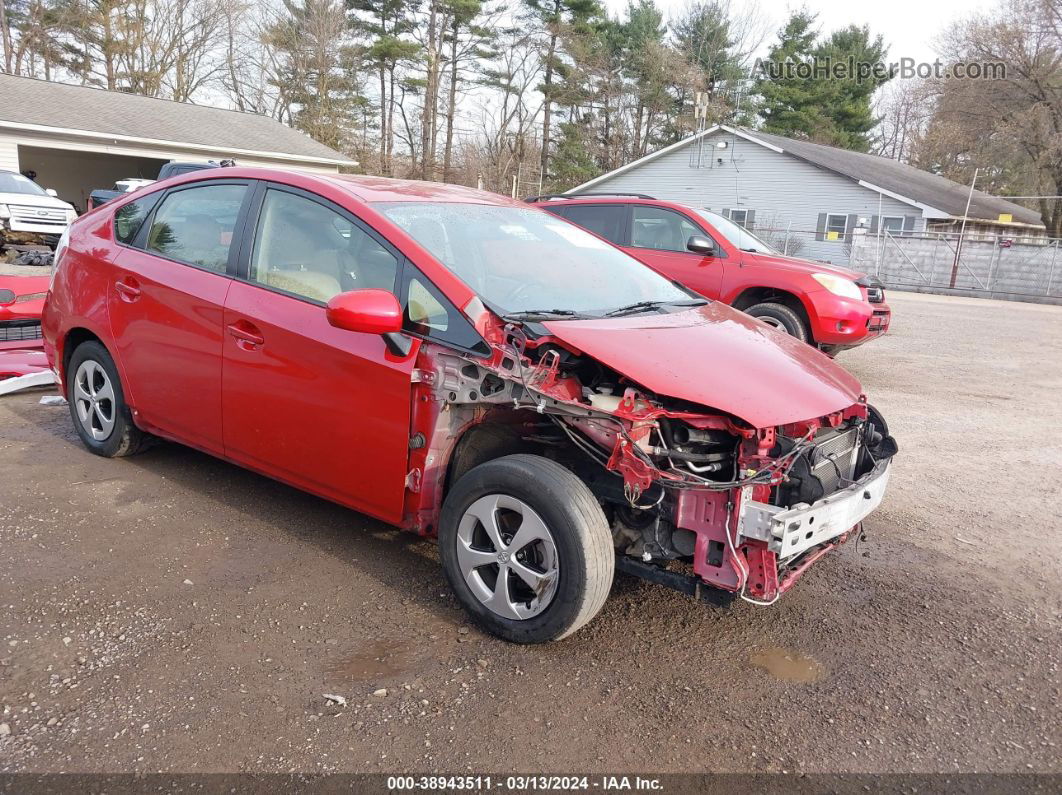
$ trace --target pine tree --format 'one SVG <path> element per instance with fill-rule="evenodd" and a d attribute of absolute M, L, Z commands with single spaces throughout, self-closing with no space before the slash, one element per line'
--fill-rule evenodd
<path fill-rule="evenodd" d="M 777 65 L 791 64 L 789 73 L 761 76 L 756 87 L 762 102 L 760 110 L 765 131 L 866 152 L 870 144 L 869 134 L 879 121 L 873 115 L 871 102 L 874 91 L 888 79 L 887 75 L 871 73 L 862 79 L 853 73 L 838 77 L 831 70 L 839 64 L 847 70 L 861 63 L 873 64 L 883 61 L 886 49 L 880 36 L 872 37 L 867 27 L 848 26 L 816 44 L 815 17 L 804 10 L 793 15 L 779 33 L 779 41 L 769 52 L 767 60 Z M 803 75 L 795 68 L 801 64 L 805 69 Z"/>
<path fill-rule="evenodd" d="M 744 95 L 742 88 L 746 76 L 739 59 L 733 50 L 736 43 L 732 35 L 728 7 L 717 0 L 701 0 L 688 6 L 684 13 L 671 24 L 671 31 L 679 51 L 688 63 L 695 68 L 698 79 L 694 89 L 707 98 L 708 117 L 711 122 L 727 121 L 740 111 Z"/>
<path fill-rule="evenodd" d="M 829 78 L 822 82 L 822 91 L 825 98 L 822 102 L 822 112 L 832 128 L 822 134 L 823 142 L 844 148 L 865 152 L 870 148 L 870 134 L 879 122 L 872 109 L 873 93 L 890 78 L 872 73 L 861 79 L 851 76 L 844 80 Z M 868 28 L 853 25 L 833 33 L 815 49 L 815 58 L 819 65 L 856 63 L 872 64 L 884 61 L 886 50 L 881 35 L 872 38 Z"/>
<path fill-rule="evenodd" d="M 398 66 L 409 61 L 417 55 L 419 47 L 418 43 L 408 40 L 408 35 L 415 24 L 410 16 L 412 9 L 409 0 L 347 0 L 348 8 L 355 13 L 352 23 L 354 30 L 370 36 L 371 42 L 365 51 L 365 58 L 376 69 L 379 85 L 380 141 L 379 151 L 380 161 L 380 174 L 389 175 L 393 173 L 395 93 L 399 86 Z"/>
<path fill-rule="evenodd" d="M 813 27 L 816 17 L 805 10 L 793 14 L 778 34 L 778 43 L 769 50 L 766 60 L 776 65 L 789 64 L 794 67 L 791 74 L 773 75 L 761 75 L 756 88 L 761 101 L 760 114 L 763 119 L 762 129 L 766 132 L 782 135 L 811 138 L 821 125 L 822 92 L 810 73 L 804 77 L 797 75 L 795 67 L 803 65 L 810 69 L 814 63 L 814 47 L 816 33 Z"/>
<path fill-rule="evenodd" d="M 548 177 L 551 143 L 551 129 L 553 105 L 558 92 L 557 77 L 562 76 L 565 68 L 560 47 L 561 37 L 569 26 L 583 22 L 600 13 L 600 7 L 597 0 L 521 0 L 533 23 L 540 25 L 544 31 L 543 82 L 539 88 L 544 97 L 540 167 L 544 179 Z"/>

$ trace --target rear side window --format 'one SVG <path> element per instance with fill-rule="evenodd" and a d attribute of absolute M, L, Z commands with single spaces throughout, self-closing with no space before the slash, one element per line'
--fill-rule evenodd
<path fill-rule="evenodd" d="M 623 244 L 623 233 L 626 214 L 627 209 L 625 205 L 613 204 L 611 205 L 575 205 L 563 208 L 562 215 L 574 223 L 614 243 Z"/>
<path fill-rule="evenodd" d="M 147 238 L 146 250 L 178 261 L 219 273 L 225 274 L 237 219 L 247 190 L 246 185 L 228 184 L 213 184 L 184 189 L 170 193 L 162 201 L 155 213 Z"/>
<path fill-rule="evenodd" d="M 118 242 L 125 244 L 132 244 L 145 219 L 158 200 L 160 193 L 154 193 L 133 202 L 128 203 L 117 209 L 114 220 L 115 232 L 115 237 Z"/>

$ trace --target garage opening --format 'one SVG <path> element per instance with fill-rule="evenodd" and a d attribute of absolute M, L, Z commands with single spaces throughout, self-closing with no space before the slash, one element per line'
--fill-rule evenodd
<path fill-rule="evenodd" d="M 117 180 L 129 178 L 156 179 L 161 167 L 170 160 L 103 153 L 19 145 L 18 149 L 19 169 L 24 173 L 31 171 L 36 172 L 36 181 L 41 187 L 55 189 L 59 198 L 72 204 L 80 213 L 87 210 L 89 193 L 97 189 L 110 189 Z"/>

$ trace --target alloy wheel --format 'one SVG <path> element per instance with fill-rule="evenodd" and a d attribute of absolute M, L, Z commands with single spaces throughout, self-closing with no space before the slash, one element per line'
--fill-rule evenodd
<path fill-rule="evenodd" d="M 768 316 L 758 316 L 757 319 L 771 327 L 775 328 L 788 333 L 788 330 L 780 320 L 776 318 Z"/>
<path fill-rule="evenodd" d="M 491 494 L 478 499 L 466 510 L 459 523 L 457 533 L 457 560 L 462 576 L 475 597 L 494 613 L 504 618 L 515 620 L 525 620 L 541 614 L 552 601 L 556 593 L 559 573 L 556 544 L 546 524 L 530 506 L 515 497 L 502 494 Z"/>
<path fill-rule="evenodd" d="M 97 441 L 105 441 L 114 430 L 116 409 L 114 388 L 104 368 L 96 360 L 86 359 L 77 369 L 74 379 L 74 398 L 77 415 L 84 431 Z"/>

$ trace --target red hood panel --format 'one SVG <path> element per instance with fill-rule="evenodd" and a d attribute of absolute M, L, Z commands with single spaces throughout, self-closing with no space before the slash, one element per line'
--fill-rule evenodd
<path fill-rule="evenodd" d="M 549 321 L 544 324 L 552 335 L 658 394 L 689 401 L 732 414 L 757 427 L 769 427 L 816 418 L 848 407 L 859 400 L 862 390 L 858 381 L 824 354 L 721 303 L 716 302 L 673 314 L 576 321 Z"/>
<path fill-rule="evenodd" d="M 742 252 L 743 264 L 764 267 L 776 267 L 810 275 L 814 273 L 827 273 L 855 281 L 863 277 L 864 273 L 836 265 L 816 262 L 792 257 L 746 252 Z"/>

